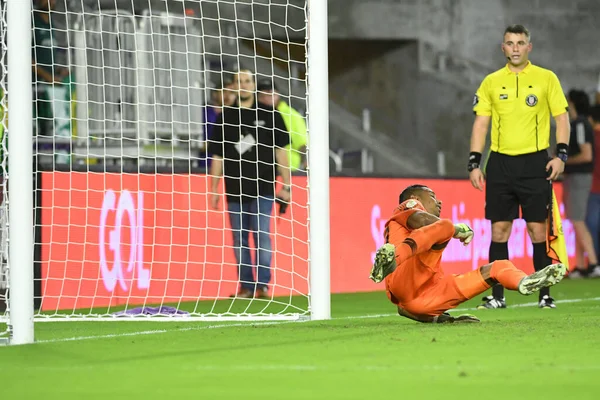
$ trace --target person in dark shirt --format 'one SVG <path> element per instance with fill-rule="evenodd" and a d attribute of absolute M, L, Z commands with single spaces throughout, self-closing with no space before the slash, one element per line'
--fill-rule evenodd
<path fill-rule="evenodd" d="M 203 110 L 203 140 L 204 144 L 201 149 L 199 155 L 199 166 L 208 170 L 211 162 L 210 155 L 206 153 L 208 144 L 212 137 L 213 131 L 218 119 L 222 112 L 223 108 L 233 106 L 236 101 L 236 96 L 232 89 L 234 82 L 230 80 L 228 81 L 224 81 L 223 84 L 214 89 L 211 90 L 210 100 Z"/>
<path fill-rule="evenodd" d="M 212 159 L 210 170 L 211 180 L 210 204 L 213 209 L 219 210 L 220 195 L 218 191 L 220 178 L 224 176 L 224 189 L 233 237 L 233 244 L 237 263 L 240 283 L 239 292 L 231 297 L 249 298 L 253 297 L 264 298 L 268 296 L 268 285 L 271 279 L 271 261 L 272 255 L 270 231 L 271 219 L 275 197 L 284 202 L 290 202 L 291 177 L 286 146 L 290 144 L 290 138 L 281 115 L 277 111 L 256 101 L 254 77 L 252 71 L 242 70 L 237 73 L 235 80 L 235 88 L 238 92 L 237 102 L 231 107 L 225 107 L 215 126 L 208 144 L 208 152 Z M 249 232 L 252 232 L 256 250 L 256 276 L 255 276 L 249 244 Z M 277 168 L 284 184 L 276 193 L 275 187 Z"/>
<path fill-rule="evenodd" d="M 589 272 L 594 271 L 598 263 L 597 257 L 594 247 L 592 238 L 585 222 L 587 205 L 592 183 L 594 134 L 592 127 L 587 118 L 590 107 L 589 97 L 585 92 L 578 90 L 571 90 L 568 94 L 569 112 L 571 121 L 571 131 L 569 145 L 569 156 L 565 166 L 563 188 L 566 217 L 571 220 L 575 231 L 576 243 L 576 269 L 568 276 L 572 278 L 586 276 Z M 584 251 L 588 256 L 588 266 L 585 266 Z"/>

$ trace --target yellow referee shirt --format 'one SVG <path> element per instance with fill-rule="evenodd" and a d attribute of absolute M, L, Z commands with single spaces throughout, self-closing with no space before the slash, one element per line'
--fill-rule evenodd
<path fill-rule="evenodd" d="M 566 112 L 568 107 L 566 99 L 557 76 L 551 71 L 534 65 L 530 63 L 518 74 L 511 71 L 507 66 L 489 75 L 484 79 L 475 96 L 473 104 L 473 109 L 476 115 L 492 117 L 491 150 L 497 152 L 508 155 L 517 155 L 531 153 L 548 148 L 550 144 L 550 114 L 555 117 Z"/>

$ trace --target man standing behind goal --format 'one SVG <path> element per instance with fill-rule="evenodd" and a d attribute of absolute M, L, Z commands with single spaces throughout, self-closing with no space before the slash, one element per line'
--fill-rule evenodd
<path fill-rule="evenodd" d="M 489 262 L 509 259 L 508 246 L 513 220 L 519 217 L 519 205 L 533 245 L 533 267 L 537 272 L 549 264 L 546 245 L 548 209 L 551 197 L 551 183 L 563 170 L 567 159 L 570 130 L 566 99 L 557 76 L 552 71 L 533 65 L 527 58 L 532 48 L 529 31 L 523 25 L 511 25 L 505 31 L 501 48 L 508 61 L 505 67 L 489 75 L 484 79 L 475 96 L 473 105 L 476 116 L 472 131 L 468 169 L 472 186 L 483 191 L 484 177 L 480 165 L 489 124 L 492 119 L 491 150 L 486 170 L 487 174 L 485 216 L 492 224 L 492 239 L 489 251 Z M 497 285 L 492 288 L 492 296 L 484 297 L 481 308 L 505 308 L 504 287 Z M 555 118 L 557 143 L 556 156 L 549 158 L 548 149 L 550 145 L 550 114 Z M 554 300 L 549 296 L 549 288 L 544 288 L 539 293 L 539 306 L 543 308 L 555 308 Z"/>
<path fill-rule="evenodd" d="M 228 212 L 233 236 L 233 243 L 236 260 L 238 264 L 239 290 L 235 297 L 249 298 L 254 297 L 264 298 L 268 296 L 268 285 L 271 279 L 271 266 L 272 253 L 270 233 L 271 217 L 275 195 L 275 187 L 276 167 L 282 177 L 283 185 L 276 197 L 289 203 L 291 182 L 288 156 L 285 147 L 291 142 L 281 115 L 276 111 L 256 101 L 254 77 L 252 71 L 242 70 L 235 75 L 235 88 L 238 92 L 238 99 L 234 107 L 226 107 L 215 124 L 213 135 L 208 144 L 208 153 L 212 154 L 210 203 L 213 209 L 218 210 L 220 197 L 218 187 L 220 178 L 224 175 L 225 191 Z M 253 273 L 253 264 L 249 244 L 249 232 L 252 232 L 256 250 L 256 279 Z"/>

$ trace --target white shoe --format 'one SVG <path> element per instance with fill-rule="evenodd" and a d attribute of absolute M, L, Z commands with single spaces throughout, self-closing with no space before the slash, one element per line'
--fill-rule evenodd
<path fill-rule="evenodd" d="M 539 308 L 556 308 L 556 305 L 553 298 L 545 294 L 539 302 Z"/>
<path fill-rule="evenodd" d="M 590 273 L 589 271 L 588 277 L 592 278 L 596 278 L 600 277 L 600 266 L 596 266 Z"/>
<path fill-rule="evenodd" d="M 529 295 L 541 289 L 541 288 L 554 285 L 562 280 L 566 273 L 566 267 L 562 264 L 558 263 L 549 265 L 543 269 L 523 278 L 519 284 L 518 289 L 519 292 L 524 295 Z"/>
<path fill-rule="evenodd" d="M 506 302 L 504 297 L 501 299 L 497 299 L 495 298 L 491 295 L 482 298 L 483 303 L 478 306 L 477 309 L 497 309 L 506 308 Z"/>
<path fill-rule="evenodd" d="M 570 273 L 566 276 L 570 279 L 582 279 L 587 277 L 585 274 L 578 269 L 574 269 L 573 271 L 569 272 Z"/>

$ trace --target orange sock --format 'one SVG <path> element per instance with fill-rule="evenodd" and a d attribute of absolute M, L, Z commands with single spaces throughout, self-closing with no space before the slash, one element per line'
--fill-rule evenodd
<path fill-rule="evenodd" d="M 453 223 L 449 220 L 440 220 L 432 224 L 415 230 L 399 245 L 396 245 L 396 260 L 399 265 L 412 256 L 431 250 L 432 246 L 439 243 L 443 243 L 449 240 L 453 237 L 455 229 Z"/>
<path fill-rule="evenodd" d="M 491 287 L 490 283 L 483 279 L 480 269 L 476 269 L 463 274 L 457 275 L 455 277 L 455 282 L 460 293 L 467 299 L 471 299 L 479 295 L 487 290 Z"/>
<path fill-rule="evenodd" d="M 520 282 L 527 274 L 520 270 L 515 267 L 513 263 L 507 260 L 497 260 L 492 263 L 492 267 L 490 272 L 490 276 L 499 283 L 506 288 L 510 290 L 517 290 Z"/>

